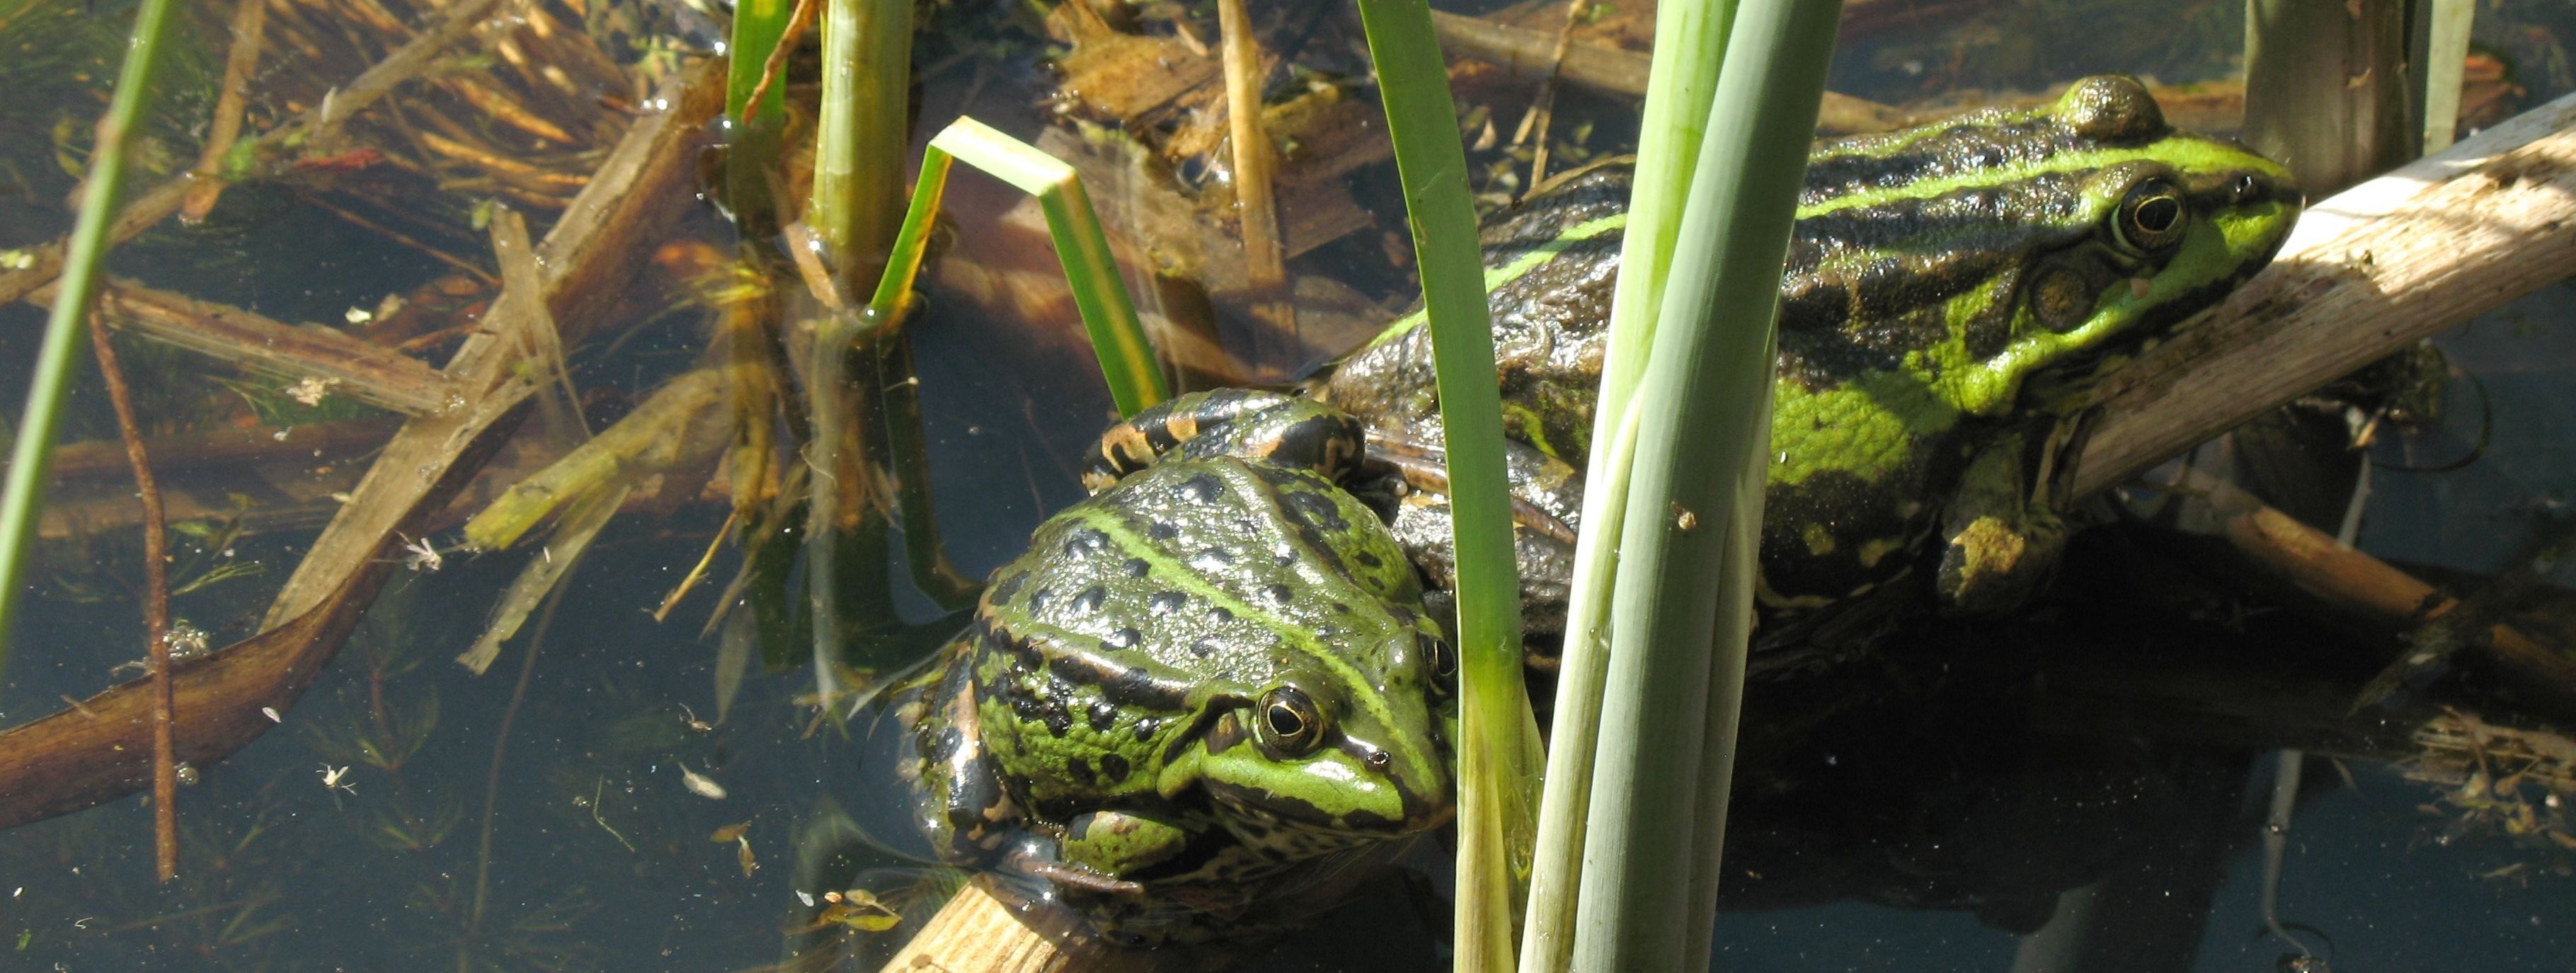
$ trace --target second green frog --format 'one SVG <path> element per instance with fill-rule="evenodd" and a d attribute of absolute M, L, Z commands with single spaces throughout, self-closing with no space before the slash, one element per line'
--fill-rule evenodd
<path fill-rule="evenodd" d="M 1951 613 L 1990 613 L 2018 606 L 2061 551 L 2082 390 L 2223 297 L 2271 259 L 2294 224 L 2301 201 L 2286 169 L 2233 142 L 2174 131 L 2138 81 L 2108 76 L 2085 79 L 2043 108 L 1982 110 L 1916 129 L 1822 142 L 1812 152 L 1781 284 L 1777 384 L 1761 554 L 1757 671 L 1820 664 L 1865 644 L 1927 595 Z M 1525 514 L 1519 536 L 1527 616 L 1538 634 L 1561 627 L 1566 574 L 1625 218 L 1628 172 L 1616 167 L 1587 173 L 1488 226 L 1484 239 L 1515 489 Z M 1312 396 L 1357 415 L 1371 430 L 1372 452 L 1397 460 L 1420 486 L 1436 474 L 1440 435 L 1428 332 L 1416 313 L 1310 385 Z M 1412 494 L 1393 522 L 1398 538 L 1443 588 L 1450 580 L 1445 499 L 1432 488 Z"/>

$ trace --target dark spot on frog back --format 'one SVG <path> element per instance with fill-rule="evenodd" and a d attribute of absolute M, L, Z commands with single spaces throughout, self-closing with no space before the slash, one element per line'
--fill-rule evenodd
<path fill-rule="evenodd" d="M 1182 501 L 1194 504 L 1205 504 L 1214 502 L 1224 497 L 1227 492 L 1222 482 L 1212 474 L 1201 472 L 1190 477 L 1177 486 L 1176 491 Z"/>
<path fill-rule="evenodd" d="M 1067 558 L 1078 561 L 1103 552 L 1110 546 L 1110 539 L 1102 531 L 1084 526 L 1069 533 L 1064 544 L 1063 551 Z"/>
<path fill-rule="evenodd" d="M 995 580 L 990 589 L 990 603 L 1008 603 L 1022 591 L 1028 580 L 1027 572 L 1006 567 Z"/>
<path fill-rule="evenodd" d="M 1103 586 L 1095 584 L 1086 588 L 1065 605 L 1067 610 L 1076 615 L 1089 615 L 1098 613 L 1106 599 L 1106 592 Z"/>

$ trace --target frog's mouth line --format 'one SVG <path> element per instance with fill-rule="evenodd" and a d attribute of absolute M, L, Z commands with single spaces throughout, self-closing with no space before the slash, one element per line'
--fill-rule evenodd
<path fill-rule="evenodd" d="M 1454 815 L 1454 804 L 1444 792 L 1436 801 L 1428 800 L 1405 787 L 1391 784 L 1398 793 L 1403 810 L 1402 818 L 1391 818 L 1364 810 L 1337 814 L 1300 799 L 1209 780 L 1204 785 L 1212 798 L 1230 811 L 1271 824 L 1328 833 L 1397 836 L 1435 829 L 1446 824 Z"/>

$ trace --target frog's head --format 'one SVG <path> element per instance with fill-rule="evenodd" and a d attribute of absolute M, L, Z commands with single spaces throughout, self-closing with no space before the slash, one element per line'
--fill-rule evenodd
<path fill-rule="evenodd" d="M 1827 143 L 1812 158 L 1784 284 L 1783 349 L 1791 378 L 1845 381 L 1873 372 L 1897 373 L 1922 383 L 1960 412 L 1993 416 L 2012 409 L 2025 381 L 2037 375 L 2090 375 L 2170 333 L 2174 326 L 2215 302 L 2269 261 L 2295 222 L 2301 200 L 2287 170 L 2234 142 L 2175 131 L 2141 83 L 2107 75 L 2079 81 L 2050 106 L 1970 113 L 1943 125 Z"/>
<path fill-rule="evenodd" d="M 1391 837 L 1419 832 L 1444 824 L 1453 812 L 1450 740 L 1455 724 L 1456 653 L 1426 620 L 1387 636 L 1370 650 L 1284 669 L 1216 720 L 1207 737 L 1201 770 L 1206 789 L 1239 822 L 1267 822 L 1289 833 Z"/>

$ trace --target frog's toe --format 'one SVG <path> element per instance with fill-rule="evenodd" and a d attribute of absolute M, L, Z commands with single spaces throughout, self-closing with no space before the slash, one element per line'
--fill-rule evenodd
<path fill-rule="evenodd" d="M 1975 616 L 2010 611 L 2025 602 L 2053 567 L 2057 547 L 2042 533 L 2016 529 L 2002 517 L 1980 516 L 1952 536 L 1942 556 L 1936 580 L 1944 612 Z"/>

